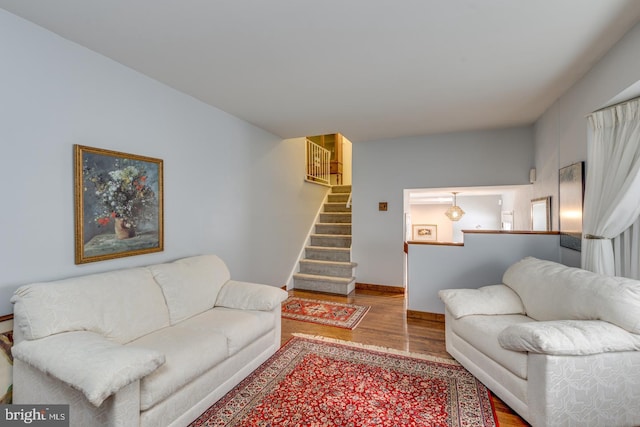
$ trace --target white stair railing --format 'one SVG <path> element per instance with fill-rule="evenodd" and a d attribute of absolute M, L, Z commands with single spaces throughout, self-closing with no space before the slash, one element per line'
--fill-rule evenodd
<path fill-rule="evenodd" d="M 306 176 L 304 180 L 325 185 L 330 185 L 330 151 L 307 139 L 306 142 Z"/>

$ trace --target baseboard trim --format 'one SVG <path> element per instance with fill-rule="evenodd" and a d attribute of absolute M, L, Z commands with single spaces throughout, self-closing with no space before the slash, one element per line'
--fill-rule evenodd
<path fill-rule="evenodd" d="M 444 314 L 437 313 L 425 312 L 411 310 L 407 310 L 406 314 L 407 318 L 419 319 L 424 320 L 434 321 L 443 323 L 445 322 L 445 318 Z"/>
<path fill-rule="evenodd" d="M 369 290 L 376 291 L 384 293 L 397 294 L 405 294 L 405 287 L 389 286 L 361 283 L 356 282 L 356 290 Z"/>

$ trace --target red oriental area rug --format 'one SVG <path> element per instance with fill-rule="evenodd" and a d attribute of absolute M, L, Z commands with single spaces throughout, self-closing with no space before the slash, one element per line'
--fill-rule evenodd
<path fill-rule="evenodd" d="M 350 329 L 354 329 L 371 307 L 351 304 L 317 300 L 297 297 L 290 297 L 282 303 L 282 317 L 290 319 L 304 321 L 343 328 Z"/>
<path fill-rule="evenodd" d="M 196 420 L 190 426 L 265 427 L 293 426 L 302 427 L 374 426 L 387 427 L 458 427 L 479 426 L 494 427 L 498 425 L 489 391 L 456 361 L 372 347 L 325 338 L 296 336 L 248 377 Z"/>

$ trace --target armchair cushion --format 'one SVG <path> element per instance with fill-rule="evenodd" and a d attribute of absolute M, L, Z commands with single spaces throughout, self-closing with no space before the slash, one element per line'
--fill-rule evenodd
<path fill-rule="evenodd" d="M 474 315 L 492 315 L 525 314 L 524 307 L 518 295 L 511 289 L 504 285 L 492 285 L 474 289 L 449 289 L 439 291 L 438 295 L 454 318 L 458 319 L 465 316 Z"/>
<path fill-rule="evenodd" d="M 563 320 L 559 321 L 531 322 L 512 325 L 504 329 L 498 336 L 498 341 L 503 348 L 515 351 L 559 355 L 587 355 L 608 352 L 631 351 L 640 350 L 640 335 L 632 334 L 617 326 L 607 322 L 595 320 Z"/>
<path fill-rule="evenodd" d="M 520 297 L 526 310 L 527 316 L 540 321 L 567 320 L 603 320 L 614 324 L 635 334 L 640 334 L 640 282 L 632 279 L 604 276 L 580 269 L 568 267 L 554 262 L 527 257 L 509 267 L 504 274 L 503 283 L 513 289 Z"/>
<path fill-rule="evenodd" d="M 266 285 L 230 280 L 222 287 L 214 306 L 236 309 L 249 310 L 270 311 L 283 302 L 288 296 L 287 292 L 276 287 Z"/>
<path fill-rule="evenodd" d="M 149 374 L 165 362 L 163 354 L 153 350 L 124 346 L 109 340 L 96 333 L 84 331 L 77 331 L 58 334 L 32 341 L 25 340 L 11 348 L 14 357 L 60 380 L 83 393 L 90 402 L 97 407 L 108 397 L 127 385 Z"/>

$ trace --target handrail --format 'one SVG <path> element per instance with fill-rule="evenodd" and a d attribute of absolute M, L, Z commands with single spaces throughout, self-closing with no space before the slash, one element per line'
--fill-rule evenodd
<path fill-rule="evenodd" d="M 308 139 L 306 141 L 306 173 L 305 180 L 311 182 L 320 184 L 330 186 L 330 151 Z"/>
<path fill-rule="evenodd" d="M 346 203 L 346 207 L 349 208 L 351 207 L 352 197 L 352 192 L 350 192 L 349 195 L 348 199 Z"/>

